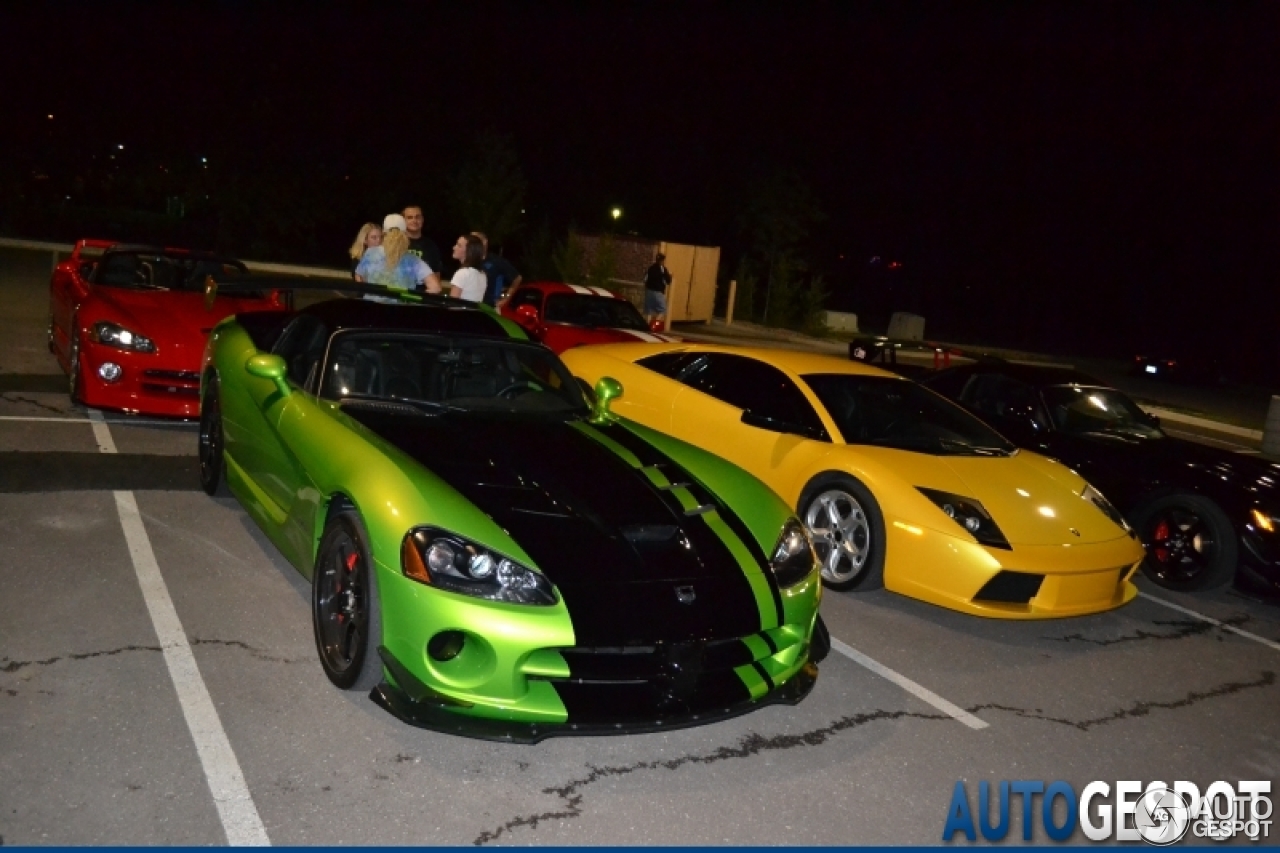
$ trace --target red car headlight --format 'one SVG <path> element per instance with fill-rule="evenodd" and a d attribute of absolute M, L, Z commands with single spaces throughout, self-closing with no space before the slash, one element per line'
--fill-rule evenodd
<path fill-rule="evenodd" d="M 100 321 L 94 325 L 90 331 L 90 339 L 95 342 L 122 349 L 145 353 L 152 353 L 156 351 L 156 347 L 153 341 L 146 337 L 133 332 L 117 324 L 105 321 Z"/>

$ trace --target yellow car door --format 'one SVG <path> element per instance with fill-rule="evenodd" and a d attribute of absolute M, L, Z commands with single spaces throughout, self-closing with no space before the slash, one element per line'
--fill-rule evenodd
<path fill-rule="evenodd" d="M 716 453 L 759 477 L 794 508 L 806 481 L 817 471 L 832 448 L 828 431 L 812 405 L 790 377 L 778 368 L 744 355 L 708 351 L 683 371 L 680 378 L 686 386 L 674 399 L 669 432 L 682 439 Z"/>

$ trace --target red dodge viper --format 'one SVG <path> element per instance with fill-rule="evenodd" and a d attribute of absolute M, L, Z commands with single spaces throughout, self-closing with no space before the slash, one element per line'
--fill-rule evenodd
<path fill-rule="evenodd" d="M 588 344 L 647 341 L 652 342 L 679 342 L 680 338 L 662 332 L 658 324 L 650 327 L 631 302 L 623 297 L 603 288 L 548 282 L 525 282 L 513 289 L 500 309 L 502 314 L 522 326 L 531 337 L 558 353 L 577 346 Z"/>
<path fill-rule="evenodd" d="M 98 240 L 80 240 L 69 258 L 55 267 L 50 286 L 49 346 L 68 375 L 71 401 L 92 407 L 158 415 L 192 418 L 199 416 L 199 370 L 208 332 L 229 314 L 286 308 L 290 294 L 261 287 L 240 289 L 233 282 L 248 275 L 243 263 L 211 254 L 174 249 L 116 244 Z"/>

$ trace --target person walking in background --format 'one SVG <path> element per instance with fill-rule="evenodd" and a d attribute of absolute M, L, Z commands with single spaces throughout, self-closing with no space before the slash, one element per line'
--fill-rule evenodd
<path fill-rule="evenodd" d="M 483 232 L 473 231 L 472 235 L 481 241 L 484 252 L 484 256 L 481 267 L 485 274 L 488 285 L 484 300 L 489 306 L 497 306 L 505 294 L 522 282 L 522 276 L 514 266 L 502 256 L 488 254 L 488 238 Z"/>
<path fill-rule="evenodd" d="M 381 245 L 383 231 L 377 223 L 367 222 L 359 230 L 349 252 L 351 260 L 351 268 L 353 277 L 359 263 L 368 249 Z"/>
<path fill-rule="evenodd" d="M 409 238 L 405 231 L 405 219 L 399 214 L 390 214 L 383 221 L 381 245 L 369 248 L 364 254 L 355 271 L 355 280 L 405 290 L 417 290 L 424 285 L 429 293 L 441 293 L 439 277 L 421 258 L 409 252 Z M 392 302 L 397 300 L 366 293 L 365 298 L 375 301 Z"/>
<path fill-rule="evenodd" d="M 409 240 L 409 251 L 421 259 L 438 274 L 443 268 L 443 263 L 441 253 L 437 245 L 423 233 L 425 219 L 422 208 L 417 205 L 410 205 L 403 208 L 402 215 L 406 224 L 405 230 Z"/>
<path fill-rule="evenodd" d="M 654 262 L 646 272 L 644 281 L 645 289 L 645 313 L 647 322 L 651 325 L 656 321 L 663 321 L 667 312 L 666 299 L 666 289 L 671 284 L 672 276 L 665 266 L 665 254 L 658 253 Z"/>
<path fill-rule="evenodd" d="M 450 296 L 474 302 L 480 302 L 484 300 L 488 287 L 488 279 L 481 268 L 484 258 L 484 247 L 482 241 L 473 234 L 459 236 L 452 250 L 452 257 L 460 263 L 461 267 L 454 275 L 451 282 Z"/>

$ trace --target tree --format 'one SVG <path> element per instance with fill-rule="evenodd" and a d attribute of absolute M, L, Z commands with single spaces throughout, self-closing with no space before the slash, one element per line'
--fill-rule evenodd
<path fill-rule="evenodd" d="M 469 155 L 449 182 L 450 194 L 466 229 L 483 230 L 491 243 L 500 245 L 521 228 L 527 185 L 513 142 L 509 137 L 489 133 L 479 136 Z"/>
<path fill-rule="evenodd" d="M 760 259 L 765 269 L 763 320 L 768 323 L 771 294 L 776 274 L 782 266 L 788 274 L 803 269 L 798 256 L 799 250 L 809 235 L 812 226 L 826 220 L 818 199 L 806 181 L 797 172 L 777 171 L 752 189 L 739 217 L 739 225 L 751 244 L 751 253 Z"/>

